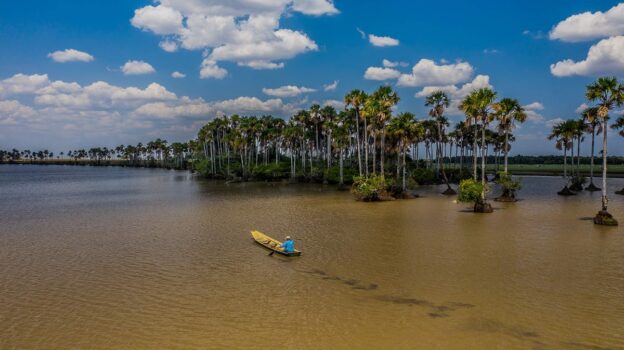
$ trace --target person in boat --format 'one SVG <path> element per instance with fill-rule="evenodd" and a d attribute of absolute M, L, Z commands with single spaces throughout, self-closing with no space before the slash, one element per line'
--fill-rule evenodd
<path fill-rule="evenodd" d="M 283 248 L 285 253 L 291 253 L 295 251 L 294 244 L 294 242 L 290 236 L 286 236 L 285 241 L 283 244 L 281 244 L 280 248 Z"/>

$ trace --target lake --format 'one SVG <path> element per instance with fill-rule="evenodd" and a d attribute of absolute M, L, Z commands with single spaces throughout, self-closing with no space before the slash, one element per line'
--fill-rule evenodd
<path fill-rule="evenodd" d="M 442 188 L 426 187 L 418 189 L 422 199 L 364 204 L 330 186 L 262 183 L 228 184 L 200 179 L 188 172 L 114 167 L 0 165 L 0 349 L 26 349 L 192 349 L 454 349 L 624 349 L 624 229 L 595 226 L 590 219 L 600 207 L 600 193 L 583 193 L 573 197 L 556 196 L 564 181 L 555 177 L 525 177 L 518 204 L 494 203 L 494 214 L 471 214 L 469 206 L 438 194 Z M 304 255 L 296 259 L 267 255 L 268 251 L 252 242 L 249 231 L 255 228 L 279 239 L 291 234 Z M 624 179 L 610 179 L 610 212 L 624 224 L 624 198 L 611 193 L 624 186 Z"/>

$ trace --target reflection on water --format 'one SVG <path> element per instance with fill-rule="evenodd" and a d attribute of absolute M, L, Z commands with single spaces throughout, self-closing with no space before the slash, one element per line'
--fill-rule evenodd
<path fill-rule="evenodd" d="M 513 204 L 496 203 L 494 214 L 476 215 L 464 210 L 469 206 L 437 194 L 438 188 L 421 188 L 422 199 L 371 204 L 355 202 L 349 194 L 328 187 L 263 183 L 230 185 L 197 179 L 188 173 L 161 170 L 48 166 L 0 166 L 0 348 L 144 348 L 265 349 L 276 346 L 301 349 L 620 349 L 624 348 L 624 229 L 597 227 L 587 220 L 599 209 L 600 193 L 587 193 L 565 198 L 555 195 L 563 184 L 560 178 L 525 177 L 520 202 Z M 292 234 L 304 256 L 292 259 L 273 255 L 251 242 L 249 230 L 258 229 L 278 238 Z M 624 197 L 611 195 L 610 211 L 624 222 Z M 624 185 L 622 179 L 612 179 L 610 193 Z"/>

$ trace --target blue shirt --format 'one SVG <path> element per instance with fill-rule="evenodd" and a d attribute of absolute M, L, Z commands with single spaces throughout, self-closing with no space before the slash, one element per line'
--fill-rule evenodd
<path fill-rule="evenodd" d="M 294 241 L 291 239 L 287 240 L 280 246 L 284 248 L 284 252 L 289 253 L 295 252 L 294 251 Z"/>

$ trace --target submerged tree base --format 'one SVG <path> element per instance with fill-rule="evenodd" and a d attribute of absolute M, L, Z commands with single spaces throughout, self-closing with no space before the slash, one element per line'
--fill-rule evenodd
<path fill-rule="evenodd" d="M 444 195 L 456 195 L 457 193 L 454 189 L 449 186 L 446 190 L 441 193 Z"/>
<path fill-rule="evenodd" d="M 569 196 L 576 195 L 576 193 L 575 193 L 568 188 L 568 186 L 565 186 L 561 191 L 557 192 L 558 195 L 565 196 Z"/>
<path fill-rule="evenodd" d="M 516 202 L 518 201 L 515 194 L 515 191 L 504 189 L 502 195 L 494 199 L 494 201 L 501 202 Z"/>
<path fill-rule="evenodd" d="M 598 187 L 592 182 L 584 189 L 587 191 L 596 192 L 594 191 L 599 191 L 602 189 Z"/>
<path fill-rule="evenodd" d="M 582 184 L 577 183 L 573 183 L 569 188 L 571 191 L 578 192 L 583 190 L 583 188 Z"/>
<path fill-rule="evenodd" d="M 492 213 L 493 211 L 492 205 L 486 202 L 476 202 L 474 206 L 474 212 L 477 213 Z"/>
<path fill-rule="evenodd" d="M 624 188 L 620 190 L 615 192 L 616 194 L 620 195 L 624 195 Z"/>
<path fill-rule="evenodd" d="M 594 223 L 598 225 L 613 226 L 618 226 L 618 222 L 609 212 L 605 210 L 600 210 L 597 214 L 594 219 Z"/>

